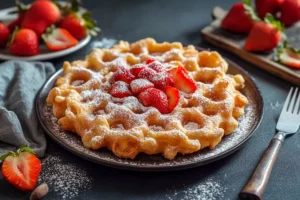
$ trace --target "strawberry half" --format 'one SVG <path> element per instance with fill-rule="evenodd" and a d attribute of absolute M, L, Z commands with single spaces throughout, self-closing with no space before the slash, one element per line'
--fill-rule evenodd
<path fill-rule="evenodd" d="M 151 81 L 152 78 L 157 74 L 156 71 L 150 68 L 146 67 L 147 68 L 142 69 L 138 75 L 137 77 L 140 78 L 146 79 Z"/>
<path fill-rule="evenodd" d="M 196 90 L 197 89 L 196 82 L 191 78 L 187 75 L 185 68 L 181 67 L 177 67 L 170 70 L 169 72 L 172 76 L 174 81 L 174 87 L 184 92 L 189 94 L 190 93 L 194 93 Z"/>
<path fill-rule="evenodd" d="M 52 26 L 47 29 L 47 33 L 42 36 L 43 39 L 47 47 L 52 51 L 58 51 L 66 49 L 74 46 L 78 44 L 78 40 L 71 35 L 67 30 L 60 28 L 56 28 L 53 26 Z"/>
<path fill-rule="evenodd" d="M 166 87 L 165 90 L 165 92 L 168 98 L 168 112 L 172 112 L 177 105 L 178 105 L 180 97 L 180 94 L 178 89 L 171 87 Z"/>
<path fill-rule="evenodd" d="M 34 155 L 35 153 L 34 151 L 25 146 L 23 146 L 15 152 L 9 152 L 0 157 L 3 162 L 2 167 L 2 175 L 4 178 L 6 180 L 15 187 L 23 191 L 30 191 L 34 189 L 38 180 L 38 177 L 41 171 L 41 163 L 39 159 Z"/>
<path fill-rule="evenodd" d="M 152 59 L 150 58 L 146 60 L 146 64 L 149 64 L 155 61 L 155 59 Z"/>
<path fill-rule="evenodd" d="M 154 84 L 155 88 L 157 88 L 162 90 L 167 87 L 170 86 L 174 86 L 174 81 L 172 76 L 166 72 L 160 72 L 158 73 L 154 76 L 151 78 L 151 82 Z"/>
<path fill-rule="evenodd" d="M 165 69 L 163 65 L 159 62 L 158 61 L 154 61 L 152 62 L 147 66 L 150 68 L 156 71 L 157 72 L 161 72 L 165 71 Z"/>
<path fill-rule="evenodd" d="M 163 114 L 165 114 L 169 112 L 168 109 L 168 99 L 166 94 L 160 90 L 155 88 L 150 88 L 139 94 L 138 98 L 143 105 L 146 106 L 151 106 L 156 108 Z"/>
<path fill-rule="evenodd" d="M 113 97 L 122 98 L 129 96 L 133 95 L 132 94 L 129 88 L 129 85 L 126 83 L 122 81 L 119 81 L 115 82 L 112 86 L 111 92 L 110 92 Z"/>
<path fill-rule="evenodd" d="M 300 50 L 294 48 L 287 45 L 287 42 L 285 42 L 280 45 L 279 45 L 274 54 L 274 60 L 278 62 L 288 66 L 292 68 L 300 69 Z"/>
<path fill-rule="evenodd" d="M 244 46 L 245 50 L 255 52 L 261 52 L 271 50 L 275 48 L 279 43 L 280 42 L 282 33 L 280 32 L 283 30 L 283 26 L 279 21 L 275 20 L 273 16 L 269 14 L 267 14 L 264 20 L 264 22 L 259 22 L 254 25 L 246 41 Z"/>
<path fill-rule="evenodd" d="M 153 88 L 154 86 L 155 85 L 146 79 L 136 79 L 134 80 L 130 83 L 130 87 L 133 94 L 138 94 L 144 91 L 149 88 Z"/>
<path fill-rule="evenodd" d="M 110 80 L 111 83 L 113 83 L 117 81 L 122 81 L 127 83 L 129 84 L 131 84 L 129 83 L 135 79 L 135 77 L 129 70 L 124 67 L 120 66 L 117 70 L 112 76 Z"/>
<path fill-rule="evenodd" d="M 255 22 L 255 21 L 259 21 L 259 20 L 251 6 L 251 0 L 244 0 L 244 3 L 238 3 L 234 4 L 225 17 L 222 21 L 221 23 L 221 27 L 227 30 L 237 33 L 249 33 L 253 26 Z"/>
<path fill-rule="evenodd" d="M 133 66 L 130 70 L 131 74 L 132 74 L 137 77 L 138 75 L 141 71 L 141 70 L 145 68 L 145 65 L 141 64 L 137 64 Z"/>

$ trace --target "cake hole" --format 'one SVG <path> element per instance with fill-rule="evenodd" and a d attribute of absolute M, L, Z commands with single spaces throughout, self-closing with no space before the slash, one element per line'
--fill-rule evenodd
<path fill-rule="evenodd" d="M 187 108 L 198 107 L 199 103 L 194 99 L 189 99 L 188 101 L 182 104 L 182 108 Z"/>
<path fill-rule="evenodd" d="M 194 113 L 193 111 L 187 111 L 183 113 L 182 126 L 188 130 L 194 130 L 199 129 L 203 127 L 204 123 L 203 117 L 198 113 Z"/>
<path fill-rule="evenodd" d="M 74 74 L 73 75 L 71 79 L 71 85 L 75 86 L 79 86 L 84 84 L 85 83 L 89 80 L 91 79 L 91 75 L 87 72 L 82 71 L 78 72 Z"/>
<path fill-rule="evenodd" d="M 211 100 L 216 102 L 223 101 L 225 100 L 227 96 L 225 92 L 218 92 L 214 90 L 210 90 L 208 91 L 202 95 L 210 99 Z"/>
<path fill-rule="evenodd" d="M 197 123 L 190 121 L 184 124 L 184 128 L 188 130 L 196 130 L 201 128 L 201 126 Z"/>

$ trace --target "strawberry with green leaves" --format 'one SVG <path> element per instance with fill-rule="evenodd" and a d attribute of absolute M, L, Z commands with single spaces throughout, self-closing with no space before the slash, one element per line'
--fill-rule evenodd
<path fill-rule="evenodd" d="M 269 51 L 277 47 L 280 42 L 282 37 L 284 26 L 271 15 L 267 14 L 264 20 L 264 21 L 256 23 L 253 27 L 245 43 L 244 48 L 245 50 L 253 52 L 260 52 Z"/>
<path fill-rule="evenodd" d="M 78 13 L 79 9 L 80 2 L 77 0 L 69 0 L 69 4 L 68 4 L 64 7 L 61 8 L 64 18 L 60 21 L 59 26 L 61 28 L 68 30 L 76 39 L 80 40 L 84 38 L 88 35 L 96 36 L 97 34 L 100 30 L 96 25 L 96 21 L 92 19 L 91 13 L 90 12 L 86 12 L 82 14 Z"/>
<path fill-rule="evenodd" d="M 38 54 L 39 52 L 39 41 L 37 36 L 35 32 L 29 29 L 16 29 L 12 35 L 11 40 L 9 46 L 10 53 L 20 56 L 33 56 Z"/>
<path fill-rule="evenodd" d="M 37 35 L 40 40 L 42 34 L 45 33 L 46 29 L 53 24 L 54 24 L 60 20 L 61 14 L 59 9 L 56 4 L 50 1 L 46 0 L 45 0 L 36 1 L 32 3 L 25 16 L 21 26 L 23 28 L 30 29 L 36 32 Z"/>
<path fill-rule="evenodd" d="M 15 187 L 23 191 L 30 191 L 34 189 L 38 180 L 38 177 L 41 171 L 41 163 L 39 159 L 34 155 L 35 153 L 33 150 L 25 146 L 23 146 L 15 152 L 10 151 L 0 157 L 0 160 L 3 161 L 1 170 L 3 178 Z"/>
<path fill-rule="evenodd" d="M 221 27 L 232 32 L 239 33 L 249 33 L 255 23 L 255 22 L 260 20 L 257 16 L 253 9 L 251 5 L 251 0 L 244 0 L 244 2 L 234 4 L 225 17 L 222 21 L 221 23 Z"/>
<path fill-rule="evenodd" d="M 300 50 L 294 48 L 288 45 L 286 41 L 282 43 L 281 43 L 275 51 L 274 54 L 274 60 L 278 62 L 288 66 L 292 68 L 300 69 Z"/>

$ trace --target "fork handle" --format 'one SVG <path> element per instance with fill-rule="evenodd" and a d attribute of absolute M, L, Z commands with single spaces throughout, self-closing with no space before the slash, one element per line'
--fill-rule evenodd
<path fill-rule="evenodd" d="M 281 147 L 285 138 L 286 134 L 282 132 L 278 132 L 272 139 L 268 147 L 259 163 L 253 173 L 250 179 L 243 189 L 242 190 L 239 195 L 240 199 L 258 200 L 262 200 L 262 197 L 269 180 L 270 175 L 274 164 L 278 156 Z"/>

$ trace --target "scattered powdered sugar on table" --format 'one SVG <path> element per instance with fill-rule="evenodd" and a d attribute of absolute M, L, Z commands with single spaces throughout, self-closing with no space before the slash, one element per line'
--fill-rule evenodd
<path fill-rule="evenodd" d="M 280 110 L 282 106 L 282 104 L 277 101 L 274 103 L 272 101 L 270 105 L 272 110 Z"/>
<path fill-rule="evenodd" d="M 166 196 L 167 199 L 171 200 L 175 199 L 188 200 L 194 199 L 192 200 L 211 200 L 224 199 L 224 194 L 227 190 L 227 187 L 223 186 L 219 181 L 215 181 L 212 179 L 208 179 L 202 183 L 195 185 L 187 187 L 186 185 L 183 185 L 182 189 L 172 189 L 168 190 L 168 194 Z"/>
<path fill-rule="evenodd" d="M 92 178 L 88 176 L 87 172 L 83 169 L 74 164 L 68 163 L 56 155 L 49 155 L 44 159 L 42 161 L 42 172 L 39 178 L 39 183 L 47 183 L 49 187 L 49 191 L 53 191 L 63 199 L 72 199 L 79 195 L 79 191 L 86 190 L 90 189 L 92 185 Z"/>
<path fill-rule="evenodd" d="M 108 38 L 103 38 L 99 41 L 94 41 L 92 44 L 93 48 L 110 48 L 117 43 L 117 40 Z"/>

